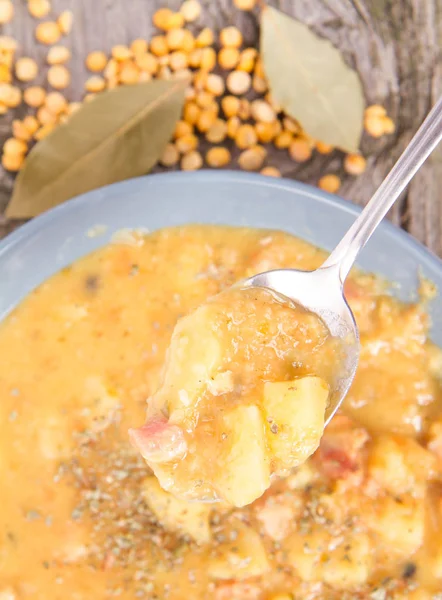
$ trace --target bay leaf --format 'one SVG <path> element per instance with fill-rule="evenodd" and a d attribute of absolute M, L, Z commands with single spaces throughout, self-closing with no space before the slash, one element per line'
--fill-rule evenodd
<path fill-rule="evenodd" d="M 287 114 L 299 121 L 305 132 L 314 139 L 336 147 L 348 152 L 356 152 L 359 146 L 363 125 L 364 101 L 362 86 L 358 74 L 345 63 L 340 51 L 327 40 L 319 37 L 304 24 L 271 7 L 265 6 L 262 11 L 260 49 L 267 78 L 272 96 Z"/>
<path fill-rule="evenodd" d="M 29 154 L 24 167 L 17 177 L 12 198 L 5 213 L 8 218 L 25 218 L 32 217 L 77 195 L 102 186 L 147 173 L 157 162 L 171 137 L 176 123 L 180 116 L 184 100 L 185 81 L 164 81 L 156 80 L 129 86 L 124 86 L 104 92 L 90 102 L 85 104 L 64 124 L 59 126 L 48 136 L 36 144 Z"/>

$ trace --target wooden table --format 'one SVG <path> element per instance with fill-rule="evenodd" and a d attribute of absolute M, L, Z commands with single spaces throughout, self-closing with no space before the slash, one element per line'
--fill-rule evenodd
<path fill-rule="evenodd" d="M 287 158 L 278 159 L 278 165 L 286 176 L 313 183 L 325 172 L 337 172 L 346 178 L 339 194 L 360 204 L 364 204 L 397 158 L 442 90 L 441 78 L 440 43 L 442 36 L 441 0 L 283 0 L 271 0 L 269 3 L 311 25 L 317 33 L 326 37 L 343 50 L 348 61 L 357 68 L 362 78 L 368 103 L 378 102 L 386 106 L 397 126 L 396 134 L 378 140 L 364 139 L 363 150 L 368 157 L 368 171 L 358 178 L 346 177 L 340 170 L 340 160 L 335 156 L 324 157 L 318 156 L 305 165 L 298 165 Z M 62 41 L 71 48 L 73 55 L 71 63 L 72 84 L 67 94 L 71 100 L 81 98 L 86 73 L 83 62 L 87 53 L 96 49 L 110 50 L 113 44 L 129 42 L 137 37 L 149 37 L 154 33 L 150 17 L 159 6 L 178 8 L 181 0 L 52 0 L 54 17 L 66 8 L 74 12 L 74 25 L 71 34 Z M 435 252 L 442 256 L 442 147 L 430 159 L 415 178 L 404 198 L 392 210 L 389 218 L 406 229 Z M 201 0 L 203 12 L 195 27 L 206 25 L 216 30 L 228 24 L 235 24 L 242 29 L 247 45 L 258 44 L 258 9 L 253 13 L 242 13 L 232 7 L 232 0 Z M 35 57 L 41 66 L 39 81 L 44 84 L 46 47 L 34 41 L 35 20 L 27 13 L 26 0 L 13 0 L 16 14 L 13 23 L 4 27 L 3 33 L 11 35 L 20 41 L 20 54 Z M 0 170 L 0 236 L 11 230 L 19 223 L 6 221 L 1 215 L 9 199 L 13 184 L 13 176 Z M 10 134 L 13 115 L 9 114 L 0 119 L 0 134 L 2 143 Z M 23 108 L 15 112 L 23 117 Z"/>

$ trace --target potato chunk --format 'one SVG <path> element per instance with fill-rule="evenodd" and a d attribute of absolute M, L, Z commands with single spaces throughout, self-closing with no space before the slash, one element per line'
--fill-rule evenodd
<path fill-rule="evenodd" d="M 203 544 L 209 542 L 211 538 L 211 534 L 209 520 L 211 510 L 210 505 L 199 503 L 193 503 L 178 499 L 161 488 L 157 479 L 153 476 L 146 479 L 143 486 L 143 495 L 147 503 L 159 521 L 165 528 L 182 534 L 186 534 L 199 543 Z"/>
<path fill-rule="evenodd" d="M 253 577 L 264 575 L 270 568 L 265 548 L 260 536 L 255 530 L 236 519 L 233 523 L 226 528 L 225 536 L 228 541 L 222 544 L 217 548 L 216 555 L 210 562 L 208 568 L 209 574 L 212 578 L 224 580 L 233 579 L 241 580 Z"/>
<path fill-rule="evenodd" d="M 227 442 L 229 448 L 224 458 L 224 468 L 220 471 L 216 484 L 220 497 L 229 503 L 239 507 L 246 505 L 262 495 L 270 484 L 270 463 L 265 443 L 265 428 L 264 421 L 259 409 L 255 406 L 240 406 L 224 416 L 222 420 Z"/>
<path fill-rule="evenodd" d="M 416 496 L 424 496 L 427 482 L 436 470 L 436 458 L 416 441 L 404 436 L 384 436 L 379 437 L 373 444 L 369 460 L 369 473 L 383 489 L 394 495 L 410 493 Z"/>
<path fill-rule="evenodd" d="M 302 535 L 298 532 L 287 540 L 287 547 L 289 560 L 302 580 L 307 582 L 322 580 L 335 589 L 344 590 L 351 590 L 366 582 L 372 566 L 372 548 L 367 534 L 362 531 L 356 534 L 348 532 L 346 536 L 339 537 L 333 536 L 325 528 L 317 527 L 306 535 Z"/>
<path fill-rule="evenodd" d="M 408 495 L 400 498 L 390 496 L 386 496 L 375 501 L 373 508 L 373 513 L 369 518 L 369 526 L 375 531 L 380 542 L 388 551 L 406 556 L 410 556 L 419 549 L 424 540 L 425 520 L 425 505 L 422 499 L 416 499 Z"/>
<path fill-rule="evenodd" d="M 207 306 L 202 306 L 193 313 L 181 319 L 176 325 L 167 354 L 164 382 L 157 395 L 155 401 L 161 409 L 166 408 L 173 422 L 184 422 L 188 425 L 194 425 L 197 406 L 205 390 L 213 380 L 221 359 L 222 348 L 216 336 L 211 329 L 211 313 Z M 205 332 L 204 341 L 202 345 L 201 332 Z"/>
<path fill-rule="evenodd" d="M 290 469 L 297 466 L 303 462 L 317 449 L 324 427 L 324 418 L 329 391 L 328 385 L 321 379 L 317 377 L 304 377 L 294 381 L 269 383 L 264 384 L 264 409 L 266 414 L 268 431 L 267 435 L 276 470 Z"/>

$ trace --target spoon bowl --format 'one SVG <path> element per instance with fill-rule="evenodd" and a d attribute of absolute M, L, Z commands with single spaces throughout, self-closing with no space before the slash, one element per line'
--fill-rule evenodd
<path fill-rule="evenodd" d="M 281 269 L 264 272 L 251 277 L 245 281 L 241 281 L 241 287 L 259 287 L 266 288 L 305 308 L 312 313 L 318 316 L 326 326 L 332 336 L 341 341 L 342 354 L 336 364 L 336 368 L 333 379 L 330 383 L 330 393 L 329 400 L 325 415 L 325 425 L 327 425 L 340 406 L 350 387 L 357 369 L 359 354 L 359 334 L 353 314 L 343 294 L 343 287 L 337 275 L 335 266 L 320 268 L 314 271 L 303 271 L 292 269 Z"/>

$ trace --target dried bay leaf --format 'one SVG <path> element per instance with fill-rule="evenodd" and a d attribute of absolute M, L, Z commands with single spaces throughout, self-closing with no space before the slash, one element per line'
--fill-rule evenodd
<path fill-rule="evenodd" d="M 28 156 L 24 168 L 17 177 L 12 198 L 6 211 L 7 218 L 26 218 L 35 216 L 56 205 L 77 195 L 102 186 L 147 173 L 158 160 L 171 137 L 176 123 L 180 116 L 184 100 L 184 92 L 187 82 L 179 81 L 151 81 L 131 86 L 124 86 L 102 93 L 91 102 L 84 104 L 78 112 L 74 113 L 66 124 L 60 125 L 48 136 L 36 144 Z"/>
<path fill-rule="evenodd" d="M 346 65 L 340 52 L 328 40 L 318 37 L 306 25 L 287 16 L 274 8 L 266 6 L 262 9 L 260 49 L 272 97 L 289 115 L 299 121 L 305 132 L 314 139 L 334 146 L 348 152 L 357 152 L 363 127 L 364 100 L 362 87 L 358 74 Z"/>

